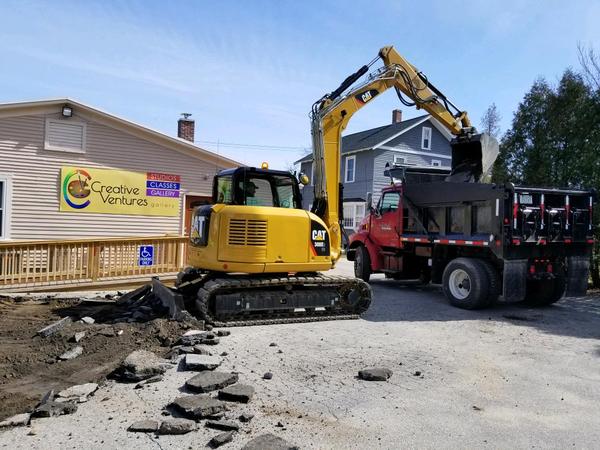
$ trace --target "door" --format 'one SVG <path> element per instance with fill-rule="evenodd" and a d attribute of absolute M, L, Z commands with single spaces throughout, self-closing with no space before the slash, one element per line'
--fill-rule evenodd
<path fill-rule="evenodd" d="M 212 197 L 208 196 L 201 196 L 185 195 L 185 209 L 184 232 L 184 236 L 189 236 L 191 225 L 192 213 L 195 207 L 205 205 L 211 204 Z"/>
<path fill-rule="evenodd" d="M 400 192 L 385 192 L 380 199 L 376 209 L 378 214 L 373 215 L 371 221 L 371 230 L 370 235 L 372 240 L 380 247 L 399 247 L 399 237 L 398 233 L 400 216 L 399 217 Z"/>

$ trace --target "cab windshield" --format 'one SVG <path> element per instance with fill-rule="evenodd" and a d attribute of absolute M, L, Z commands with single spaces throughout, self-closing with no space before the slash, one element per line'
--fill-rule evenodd
<path fill-rule="evenodd" d="M 217 177 L 216 190 L 216 203 L 287 208 L 301 208 L 299 197 L 296 193 L 297 186 L 292 175 L 288 176 L 263 173 L 243 173 L 234 174 Z"/>

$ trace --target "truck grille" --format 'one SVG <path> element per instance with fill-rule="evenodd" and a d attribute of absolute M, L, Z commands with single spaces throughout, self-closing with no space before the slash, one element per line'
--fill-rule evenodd
<path fill-rule="evenodd" d="M 229 224 L 228 245 L 249 246 L 266 246 L 267 242 L 267 220 L 230 219 Z"/>

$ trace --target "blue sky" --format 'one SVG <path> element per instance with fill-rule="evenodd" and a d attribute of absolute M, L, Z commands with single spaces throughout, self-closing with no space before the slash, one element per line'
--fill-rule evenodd
<path fill-rule="evenodd" d="M 520 99 L 539 75 L 554 83 L 566 67 L 578 68 L 577 42 L 600 49 L 600 2 L 592 0 L 489 1 L 308 1 L 101 1 L 1 1 L 0 52 L 0 103 L 67 96 L 174 136 L 180 112 L 191 112 L 196 122 L 196 143 L 247 164 L 256 165 L 267 159 L 273 168 L 284 168 L 303 155 L 310 144 L 308 113 L 313 102 L 336 87 L 348 75 L 373 58 L 383 45 L 392 45 L 423 72 L 459 107 L 468 111 L 476 125 L 487 106 L 495 101 L 503 118 L 502 129 L 507 129 Z M 391 90 L 355 115 L 346 132 L 353 132 L 390 123 L 391 110 L 401 106 Z M 405 119 L 417 115 L 417 111 L 402 107 Z"/>

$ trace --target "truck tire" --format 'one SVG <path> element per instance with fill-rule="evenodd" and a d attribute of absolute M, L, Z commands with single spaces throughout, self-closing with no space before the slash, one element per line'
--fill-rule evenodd
<path fill-rule="evenodd" d="M 490 306 L 496 303 L 501 292 L 501 284 L 500 277 L 497 270 L 491 262 L 485 260 L 481 260 L 483 267 L 487 274 L 489 282 L 489 289 L 487 302 L 487 306 Z"/>
<path fill-rule="evenodd" d="M 526 305 L 537 307 L 550 305 L 556 302 L 562 298 L 566 289 L 566 277 L 561 273 L 554 278 L 547 280 L 528 280 L 525 301 Z"/>
<path fill-rule="evenodd" d="M 452 305 L 464 309 L 478 309 L 483 308 L 489 305 L 488 301 L 490 284 L 488 274 L 483 261 L 477 259 L 465 258 L 458 258 L 451 261 L 446 267 L 443 274 L 442 285 L 444 293 Z"/>
<path fill-rule="evenodd" d="M 356 248 L 354 263 L 354 272 L 356 277 L 361 279 L 366 282 L 368 282 L 370 278 L 371 272 L 371 265 L 370 256 L 368 251 L 365 246 L 361 245 Z"/>

